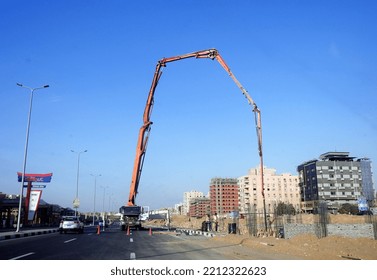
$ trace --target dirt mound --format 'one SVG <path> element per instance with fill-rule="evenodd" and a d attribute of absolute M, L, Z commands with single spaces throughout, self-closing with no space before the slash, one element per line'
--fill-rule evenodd
<path fill-rule="evenodd" d="M 338 237 L 332 236 L 319 239 L 313 235 L 300 235 L 290 239 L 279 239 L 272 237 L 257 238 L 255 237 L 247 237 L 239 235 L 225 235 L 212 238 L 213 242 L 223 242 L 231 244 L 239 244 L 243 246 L 255 249 L 265 252 L 284 254 L 290 255 L 301 259 L 320 260 L 358 259 L 369 260 L 377 260 L 377 241 L 365 238 L 354 238 Z"/>
<path fill-rule="evenodd" d="M 240 220 L 238 225 L 240 228 L 239 234 L 228 234 L 225 226 L 221 232 L 217 232 L 217 236 L 210 239 L 209 242 L 219 243 L 220 242 L 230 244 L 238 244 L 244 247 L 252 249 L 253 248 L 266 253 L 284 254 L 300 259 L 323 260 L 357 259 L 370 260 L 377 260 L 377 240 L 362 238 L 349 238 L 337 236 L 331 236 L 319 239 L 315 235 L 305 234 L 296 236 L 290 239 L 279 239 L 272 236 L 266 237 L 253 237 L 248 235 L 245 223 L 245 220 Z M 197 230 L 201 228 L 202 223 L 206 218 L 199 219 L 183 216 L 175 215 L 171 217 L 170 224 L 173 227 L 178 227 Z M 348 215 L 330 215 L 330 223 L 362 223 L 366 221 L 364 217 Z M 300 217 L 303 223 L 314 223 L 316 218 L 312 215 L 304 215 Z M 148 222 L 154 225 L 166 225 L 168 221 L 164 220 L 153 220 Z M 228 225 L 226 219 L 224 225 Z"/>

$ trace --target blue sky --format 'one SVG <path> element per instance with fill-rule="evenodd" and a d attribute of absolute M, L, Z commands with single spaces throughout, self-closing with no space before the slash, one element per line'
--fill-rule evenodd
<path fill-rule="evenodd" d="M 89 150 L 81 155 L 79 193 L 81 211 L 92 211 L 94 204 L 94 178 L 89 174 L 101 174 L 97 181 L 96 210 L 115 209 L 127 202 L 138 133 L 147 96 L 157 61 L 163 58 L 211 48 L 217 49 L 260 108 L 262 115 L 264 153 L 265 165 L 282 173 L 296 174 L 297 165 L 329 151 L 347 151 L 356 157 L 370 157 L 376 167 L 377 119 L 377 54 L 377 5 L 375 1 L 115 1 L 15 1 L 0 2 L 0 120 L 0 192 L 19 194 L 16 172 L 22 169 L 30 91 L 16 86 L 18 82 L 33 88 L 49 83 L 50 88 L 36 91 L 34 97 L 26 173 L 54 173 L 52 180 L 43 193 L 42 199 L 70 208 L 76 192 L 77 155 L 70 151 Z M 207 193 L 211 177 L 240 177 L 258 165 L 257 141 L 252 111 L 240 91 L 216 61 L 189 59 L 167 64 L 156 91 L 152 130 L 136 203 L 154 208 L 173 205 L 181 201 L 184 191 L 197 190 Z"/>

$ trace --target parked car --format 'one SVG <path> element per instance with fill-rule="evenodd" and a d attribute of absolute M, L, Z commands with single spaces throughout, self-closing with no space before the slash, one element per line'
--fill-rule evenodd
<path fill-rule="evenodd" d="M 80 218 L 76 216 L 64 216 L 61 221 L 60 223 L 59 230 L 60 233 L 75 232 L 79 233 L 83 233 L 84 229 L 84 225 Z"/>

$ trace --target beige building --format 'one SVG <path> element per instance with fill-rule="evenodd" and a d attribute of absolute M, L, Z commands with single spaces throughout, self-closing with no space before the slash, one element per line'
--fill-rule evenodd
<path fill-rule="evenodd" d="M 280 202 L 288 204 L 292 204 L 297 211 L 300 211 L 300 205 L 299 182 L 298 176 L 286 173 L 282 174 L 276 174 L 276 170 L 274 169 L 264 167 L 264 191 L 266 207 L 266 212 L 269 213 L 273 212 L 275 206 Z M 254 209 L 261 212 L 263 211 L 263 200 L 261 182 L 260 167 L 250 169 L 248 175 L 244 176 L 238 178 L 239 192 L 239 205 L 240 213 L 246 213 Z"/>
<path fill-rule="evenodd" d="M 184 215 L 188 215 L 190 207 L 190 203 L 192 199 L 196 198 L 200 198 L 204 197 L 204 196 L 203 192 L 195 191 L 191 191 L 189 192 L 184 192 L 183 197 L 182 214 Z"/>

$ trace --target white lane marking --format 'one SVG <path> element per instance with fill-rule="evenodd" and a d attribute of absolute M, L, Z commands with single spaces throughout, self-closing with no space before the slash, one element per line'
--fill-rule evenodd
<path fill-rule="evenodd" d="M 132 260 L 136 259 L 136 254 L 133 252 L 131 252 L 130 255 L 130 259 Z"/>
<path fill-rule="evenodd" d="M 9 260 L 16 260 L 27 256 L 35 254 L 34 252 L 32 252 L 19 256 L 15 257 Z"/>
<path fill-rule="evenodd" d="M 133 238 L 130 238 L 130 242 L 133 242 Z"/>
<path fill-rule="evenodd" d="M 64 241 L 64 243 L 68 243 L 76 240 L 78 238 L 74 238 L 66 241 Z"/>

